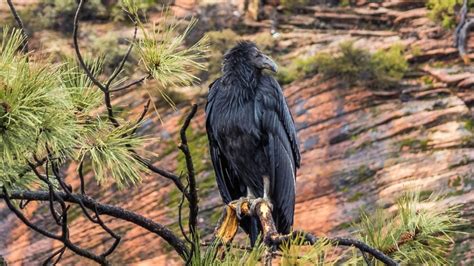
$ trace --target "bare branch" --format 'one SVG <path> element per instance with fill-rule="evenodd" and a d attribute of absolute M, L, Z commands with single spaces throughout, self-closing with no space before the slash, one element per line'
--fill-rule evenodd
<path fill-rule="evenodd" d="M 83 70 L 84 68 L 84 70 L 91 81 L 103 91 L 105 92 L 106 91 L 106 87 L 100 82 L 96 79 L 90 70 L 85 63 L 79 48 L 78 42 L 79 20 L 79 16 L 83 6 L 84 2 L 84 0 L 80 0 L 75 14 L 74 20 L 73 37 L 74 49 L 80 65 Z"/>
<path fill-rule="evenodd" d="M 96 216 L 94 219 L 89 213 L 81 199 L 76 199 L 83 212 L 86 217 L 92 222 L 101 226 L 111 237 L 115 239 L 113 245 L 106 251 L 99 256 L 105 257 L 111 254 L 115 249 L 118 245 L 121 239 L 121 237 L 114 232 L 101 220 L 100 216 L 97 211 L 96 206 L 94 206 L 94 209 Z M 59 170 L 56 164 L 52 162 L 52 168 L 58 182 L 63 189 L 69 197 L 74 197 L 71 191 L 60 175 Z"/>
<path fill-rule="evenodd" d="M 82 195 L 85 195 L 85 183 L 83 169 L 84 160 L 81 160 L 78 167 L 78 173 L 80 180 L 80 191 Z"/>
<path fill-rule="evenodd" d="M 107 89 L 108 90 L 110 86 L 115 79 L 120 73 L 123 69 L 126 62 L 132 50 L 134 42 L 135 42 L 137 34 L 138 26 L 137 22 L 135 22 L 134 30 L 134 34 L 131 42 L 130 43 L 129 47 L 125 55 L 122 59 L 119 65 L 114 71 L 107 81 L 105 86 Z"/>
<path fill-rule="evenodd" d="M 180 132 L 181 143 L 178 148 L 181 150 L 185 157 L 186 164 L 187 170 L 187 177 L 189 189 L 189 199 L 188 197 L 189 205 L 189 220 L 188 224 L 190 233 L 193 240 L 196 240 L 197 228 L 196 230 L 197 222 L 197 218 L 199 211 L 197 189 L 194 167 L 191 154 L 189 149 L 188 144 L 186 133 L 192 119 L 197 111 L 197 105 L 194 103 L 182 126 Z M 188 258 L 187 264 L 191 260 L 195 247 L 193 243 L 191 246 L 191 254 Z"/>
<path fill-rule="evenodd" d="M 66 249 L 66 246 L 63 246 L 62 248 L 56 251 L 49 256 L 43 263 L 43 265 L 55 265 L 59 262 L 63 255 Z M 57 255 L 57 258 L 54 263 L 51 264 L 53 258 L 56 257 Z"/>
<path fill-rule="evenodd" d="M 30 228 L 39 233 L 49 238 L 59 240 L 62 238 L 61 237 L 43 229 L 35 225 L 28 220 L 23 214 L 20 210 L 19 210 L 12 204 L 11 199 L 5 187 L 2 187 L 2 193 L 1 198 L 3 198 L 4 199 L 6 204 L 11 211 L 26 225 Z M 49 195 L 45 192 L 45 201 L 49 199 Z"/>
<path fill-rule="evenodd" d="M 181 232 L 183 236 L 188 243 L 192 245 L 194 244 L 190 238 L 187 235 L 184 229 L 184 227 L 182 221 L 182 210 L 184 202 L 185 196 L 185 195 L 183 192 L 182 195 L 179 206 L 178 207 L 178 222 L 180 229 Z M 188 186 L 185 188 L 188 189 Z"/>
<path fill-rule="evenodd" d="M 135 123 L 135 127 L 131 133 L 131 135 L 135 134 L 137 129 L 138 129 L 139 124 L 142 122 L 148 111 L 150 103 L 151 103 L 151 99 L 148 99 L 147 103 L 144 106 L 144 108 L 140 116 Z"/>
<path fill-rule="evenodd" d="M 137 80 L 124 85 L 113 89 L 108 90 L 111 92 L 115 92 L 127 89 L 133 86 L 137 85 L 141 83 L 147 79 L 151 77 L 151 74 L 149 74 Z"/>
<path fill-rule="evenodd" d="M 24 53 L 26 53 L 29 51 L 28 44 L 28 38 L 29 38 L 26 32 L 26 30 L 23 22 L 18 13 L 11 0 L 7 0 L 10 10 L 18 26 L 22 32 L 22 33 L 24 36 L 24 40 L 22 44 L 21 48 Z"/>
<path fill-rule="evenodd" d="M 101 215 L 106 215 L 130 222 L 147 230 L 161 237 L 171 245 L 181 257 L 186 258 L 188 257 L 189 251 L 184 241 L 179 238 L 169 229 L 167 227 L 135 213 L 116 206 L 100 203 L 89 197 L 76 194 L 69 196 L 63 192 L 58 192 L 57 195 L 66 202 L 78 204 L 80 199 L 88 209 L 97 209 L 97 213 Z M 0 198 L 19 199 L 34 201 L 48 201 L 49 199 L 48 191 L 12 191 L 8 196 L 4 190 L 0 195 Z"/>
<path fill-rule="evenodd" d="M 179 176 L 176 175 L 166 170 L 165 170 L 153 165 L 150 161 L 144 158 L 135 153 L 134 157 L 151 171 L 164 177 L 168 179 L 172 180 L 175 185 L 180 191 L 181 193 L 185 193 L 185 194 L 189 201 L 189 195 L 186 190 L 185 187 L 181 181 Z"/>

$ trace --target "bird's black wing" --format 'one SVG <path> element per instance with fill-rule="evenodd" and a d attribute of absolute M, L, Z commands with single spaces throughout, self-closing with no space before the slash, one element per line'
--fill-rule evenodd
<path fill-rule="evenodd" d="M 262 116 L 262 129 L 268 140 L 265 149 L 266 154 L 269 159 L 270 180 L 269 185 L 269 196 L 274 206 L 273 217 L 275 221 L 277 228 L 280 233 L 289 233 L 293 224 L 295 196 L 296 168 L 300 166 L 300 155 L 298 147 L 297 136 L 294 122 L 281 89 L 277 82 L 273 77 L 265 76 L 262 80 L 260 91 L 261 93 L 257 95 L 256 112 Z"/>
<path fill-rule="evenodd" d="M 227 159 L 221 151 L 217 136 L 215 136 L 213 128 L 212 128 L 214 116 L 213 111 L 213 105 L 217 94 L 220 89 L 221 84 L 219 79 L 211 83 L 206 106 L 206 127 L 208 138 L 211 158 L 215 172 L 218 188 L 225 204 L 227 204 L 231 201 L 239 198 L 245 196 L 246 191 L 243 191 L 233 170 L 231 169 Z"/>
<path fill-rule="evenodd" d="M 217 185 L 222 198 L 225 204 L 227 204 L 232 201 L 248 195 L 244 184 L 240 183 L 237 175 L 233 169 L 232 170 L 227 159 L 220 149 L 219 141 L 212 126 L 213 124 L 214 115 L 219 115 L 218 111 L 213 110 L 215 100 L 222 85 L 221 84 L 219 79 L 211 83 L 206 106 L 206 128 L 208 136 L 211 158 L 215 172 Z M 250 236 L 251 245 L 254 245 L 261 230 L 258 223 L 257 219 L 253 217 L 243 217 L 240 221 L 240 225 L 245 232 Z"/>

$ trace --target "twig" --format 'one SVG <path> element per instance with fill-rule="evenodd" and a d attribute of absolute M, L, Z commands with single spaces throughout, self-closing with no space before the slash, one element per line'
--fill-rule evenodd
<path fill-rule="evenodd" d="M 151 171 L 164 177 L 168 179 L 172 180 L 175 185 L 180 191 L 180 192 L 185 194 L 186 198 L 189 200 L 190 197 L 185 188 L 185 187 L 181 181 L 179 176 L 176 175 L 166 170 L 165 170 L 153 165 L 150 161 L 142 157 L 135 153 L 134 157 Z"/>
<path fill-rule="evenodd" d="M 196 228 L 197 224 L 197 218 L 199 210 L 198 201 L 197 189 L 195 175 L 194 167 L 191 154 L 189 149 L 188 144 L 186 133 L 192 119 L 197 111 L 197 105 L 194 103 L 182 126 L 180 132 L 181 143 L 178 148 L 181 150 L 185 157 L 186 164 L 187 170 L 187 177 L 189 189 L 189 220 L 188 224 L 190 233 L 194 243 L 191 244 L 191 250 L 190 255 L 188 258 L 187 263 L 188 265 L 194 253 L 197 230 Z"/>
<path fill-rule="evenodd" d="M 118 245 L 121 239 L 121 237 L 114 232 L 107 226 L 103 222 L 100 217 L 97 211 L 96 206 L 94 206 L 94 210 L 96 215 L 95 219 L 89 214 L 82 200 L 79 198 L 75 200 L 77 200 L 82 211 L 85 215 L 92 223 L 99 224 L 102 228 L 105 231 L 115 240 L 112 246 L 106 251 L 99 256 L 106 257 L 112 253 Z M 53 172 L 55 176 L 60 185 L 69 197 L 75 197 L 69 189 L 65 182 L 61 178 L 58 167 L 55 163 L 52 163 Z"/>
<path fill-rule="evenodd" d="M 118 76 L 123 69 L 126 62 L 132 50 L 134 42 L 135 42 L 137 34 L 138 26 L 137 22 L 135 22 L 134 25 L 134 32 L 132 40 L 130 43 L 129 47 L 125 55 L 122 59 L 119 65 L 114 71 L 106 83 L 105 87 L 108 89 L 117 76 Z"/>
<path fill-rule="evenodd" d="M 141 78 L 137 80 L 121 86 L 116 88 L 111 89 L 108 91 L 112 92 L 115 92 L 127 89 L 138 84 L 139 84 L 147 79 L 151 77 L 151 74 L 147 74 L 149 75 L 144 76 Z"/>
<path fill-rule="evenodd" d="M 249 246 L 237 245 L 230 243 L 229 242 L 228 247 L 229 247 L 233 249 L 237 249 L 245 251 L 252 251 L 253 249 L 253 248 Z M 203 241 L 200 245 L 205 247 L 214 245 L 214 243 L 207 242 Z M 221 243 L 217 243 L 218 246 L 223 244 Z"/>
<path fill-rule="evenodd" d="M 85 182 L 84 178 L 83 169 L 84 160 L 81 160 L 81 161 L 78 167 L 78 173 L 80 180 L 80 191 L 82 195 L 85 195 Z"/>
<path fill-rule="evenodd" d="M 132 130 L 131 135 L 135 134 L 137 129 L 138 129 L 140 123 L 142 122 L 146 115 L 148 111 L 150 103 L 151 103 L 151 99 L 148 99 L 147 103 L 144 106 L 144 108 L 140 116 L 135 123 L 135 128 Z"/>
<path fill-rule="evenodd" d="M 184 229 L 184 227 L 182 221 L 182 208 L 184 203 L 185 195 L 183 192 L 182 195 L 179 206 L 178 207 L 178 221 L 180 229 L 181 232 L 186 241 L 191 245 L 193 245 L 194 244 L 190 238 L 187 235 Z M 187 185 L 186 190 L 188 187 Z"/>
<path fill-rule="evenodd" d="M 27 35 L 25 27 L 22 20 L 19 15 L 11 0 L 7 0 L 10 10 L 18 26 L 22 32 L 22 33 L 24 36 L 24 38 L 21 48 L 24 53 L 28 53 L 29 50 L 28 45 L 28 35 Z"/>
<path fill-rule="evenodd" d="M 63 246 L 63 247 L 51 254 L 43 263 L 44 266 L 49 265 L 56 265 L 62 257 L 66 249 L 66 246 Z M 54 263 L 51 264 L 52 259 L 57 256 L 58 256 Z"/>
<path fill-rule="evenodd" d="M 73 38 L 73 42 L 76 55 L 80 65 L 83 70 L 84 70 L 91 81 L 103 91 L 105 92 L 106 91 L 106 87 L 100 82 L 96 79 L 90 70 L 85 63 L 79 48 L 78 42 L 79 20 L 80 13 L 82 9 L 84 2 L 83 0 L 80 0 L 74 17 Z"/>
<path fill-rule="evenodd" d="M 48 173 L 48 166 L 47 164 L 45 168 L 46 170 L 46 175 L 45 177 L 40 174 L 37 169 L 35 165 L 29 162 L 30 163 L 28 163 L 31 169 L 36 176 L 47 185 L 49 193 L 49 205 L 52 216 L 56 223 L 56 224 L 61 225 L 62 222 L 54 206 L 55 195 L 54 194 L 54 187 L 50 181 L 49 182 Z"/>

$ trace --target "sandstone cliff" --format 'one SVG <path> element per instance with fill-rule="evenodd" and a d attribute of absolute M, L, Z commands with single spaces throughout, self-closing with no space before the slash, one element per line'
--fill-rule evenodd
<path fill-rule="evenodd" d="M 297 178 L 297 202 L 294 227 L 320 235 L 346 235 L 350 230 L 350 223 L 356 221 L 360 208 L 390 207 L 405 189 L 419 189 L 424 196 L 434 192 L 447 196 L 440 204 L 463 204 L 463 217 L 469 220 L 468 234 L 458 237 L 453 255 L 457 263 L 467 265 L 474 263 L 474 233 L 471 226 L 474 221 L 474 127 L 472 123 L 474 111 L 473 65 L 463 65 L 452 45 L 452 31 L 444 30 L 426 17 L 427 9 L 417 1 L 386 1 L 382 4 L 368 4 L 359 1 L 359 5 L 351 8 L 333 7 L 318 5 L 305 8 L 297 15 L 279 15 L 280 36 L 277 42 L 278 50 L 287 52 L 280 58 L 287 63 L 292 57 L 308 55 L 325 50 L 333 51 L 341 41 L 353 40 L 356 46 L 376 50 L 398 43 L 405 45 L 412 68 L 395 91 L 375 91 L 363 86 L 349 86 L 337 79 L 325 79 L 319 75 L 308 77 L 285 86 L 284 91 L 296 121 L 302 156 L 302 165 Z M 146 177 L 143 184 L 120 191 L 114 187 L 98 187 L 88 174 L 88 192 L 105 203 L 116 204 L 177 229 L 176 216 L 179 196 L 169 181 L 155 176 Z M 201 105 L 189 131 L 195 163 L 199 171 L 198 184 L 201 196 L 199 226 L 207 237 L 212 231 L 222 206 L 216 187 L 207 151 L 203 110 L 204 98 L 196 96 L 194 101 Z M 0 253 L 12 265 L 37 265 L 59 245 L 27 229 L 2 204 L 0 210 Z M 104 221 L 123 236 L 121 245 L 111 258 L 116 264 L 171 265 L 178 264 L 167 246 L 155 236 L 124 222 L 104 217 Z M 181 156 L 177 153 L 177 132 L 189 105 L 183 103 L 176 112 L 164 107 L 160 114 L 162 122 L 154 113 L 147 118 L 140 132 L 160 138 L 147 148 L 159 154 L 156 164 L 170 170 L 183 168 Z M 82 217 L 79 209 L 73 209 L 72 238 L 84 246 L 101 250 L 106 236 Z M 133 108 L 138 115 L 147 94 L 138 90 L 114 97 L 114 105 Z M 27 213 L 35 217 L 35 221 L 48 228 L 54 228 L 43 205 L 31 204 Z M 68 251 L 61 264 L 84 265 L 84 261 Z M 270 30 L 271 22 L 265 20 L 251 25 L 261 31 Z M 79 183 L 74 174 L 76 165 L 70 165 L 68 169 L 70 183 L 77 187 Z M 474 38 L 469 41 L 474 48 Z M 429 84 L 424 77 L 429 77 Z"/>

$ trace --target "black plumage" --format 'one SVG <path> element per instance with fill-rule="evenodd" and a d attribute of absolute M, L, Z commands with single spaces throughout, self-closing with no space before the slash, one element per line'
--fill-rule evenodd
<path fill-rule="evenodd" d="M 295 197 L 296 168 L 300 166 L 300 158 L 294 122 L 278 82 L 271 76 L 264 73 L 262 69 L 269 69 L 276 72 L 276 65 L 269 57 L 265 55 L 251 42 L 242 41 L 224 55 L 222 76 L 211 84 L 206 109 L 206 125 L 209 141 L 211 156 L 216 175 L 217 184 L 222 198 L 226 204 L 242 197 L 252 196 L 257 198 L 266 197 L 273 205 L 273 216 L 278 232 L 284 234 L 289 233 L 293 224 Z M 253 244 L 260 231 L 259 225 L 256 219 L 247 217 L 240 220 L 240 225 L 250 236 Z"/>

